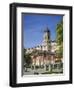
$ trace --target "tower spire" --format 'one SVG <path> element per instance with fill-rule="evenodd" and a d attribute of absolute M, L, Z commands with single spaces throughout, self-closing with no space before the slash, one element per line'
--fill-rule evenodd
<path fill-rule="evenodd" d="M 43 41 L 43 45 L 47 47 L 47 50 L 49 50 L 50 44 L 50 31 L 48 27 L 47 26 L 44 30 Z"/>

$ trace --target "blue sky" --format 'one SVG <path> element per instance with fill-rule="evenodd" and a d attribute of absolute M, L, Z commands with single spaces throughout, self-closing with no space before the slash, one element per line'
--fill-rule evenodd
<path fill-rule="evenodd" d="M 44 29 L 47 27 L 49 28 L 51 34 L 50 38 L 51 36 L 51 40 L 55 40 L 56 38 L 56 26 L 63 18 L 63 16 L 61 15 L 46 15 L 32 14 L 22 14 L 22 19 L 23 33 L 23 47 L 26 48 L 31 48 L 35 46 L 40 45 L 42 44 L 43 40 Z"/>

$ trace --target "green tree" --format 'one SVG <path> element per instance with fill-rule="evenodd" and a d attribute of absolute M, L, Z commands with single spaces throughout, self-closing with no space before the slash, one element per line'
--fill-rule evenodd
<path fill-rule="evenodd" d="M 32 61 L 30 54 L 26 54 L 26 49 L 24 49 L 24 63 L 25 67 L 29 67 L 31 65 Z"/>
<path fill-rule="evenodd" d="M 58 50 L 56 51 L 60 57 L 61 56 L 63 55 L 63 21 L 61 21 L 61 22 L 57 24 L 56 33 L 56 39 Z"/>

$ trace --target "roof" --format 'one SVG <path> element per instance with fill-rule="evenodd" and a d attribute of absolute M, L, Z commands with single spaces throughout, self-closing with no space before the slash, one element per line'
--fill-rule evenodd
<path fill-rule="evenodd" d="M 47 26 L 44 30 L 44 32 L 48 32 L 49 34 L 50 31 L 48 27 Z"/>

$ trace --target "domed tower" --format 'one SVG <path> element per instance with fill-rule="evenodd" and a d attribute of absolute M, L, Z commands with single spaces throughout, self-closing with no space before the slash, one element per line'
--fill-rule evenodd
<path fill-rule="evenodd" d="M 50 49 L 50 29 L 49 31 L 48 26 L 44 31 L 43 40 L 43 44 L 45 48 L 45 50 L 49 51 Z"/>

